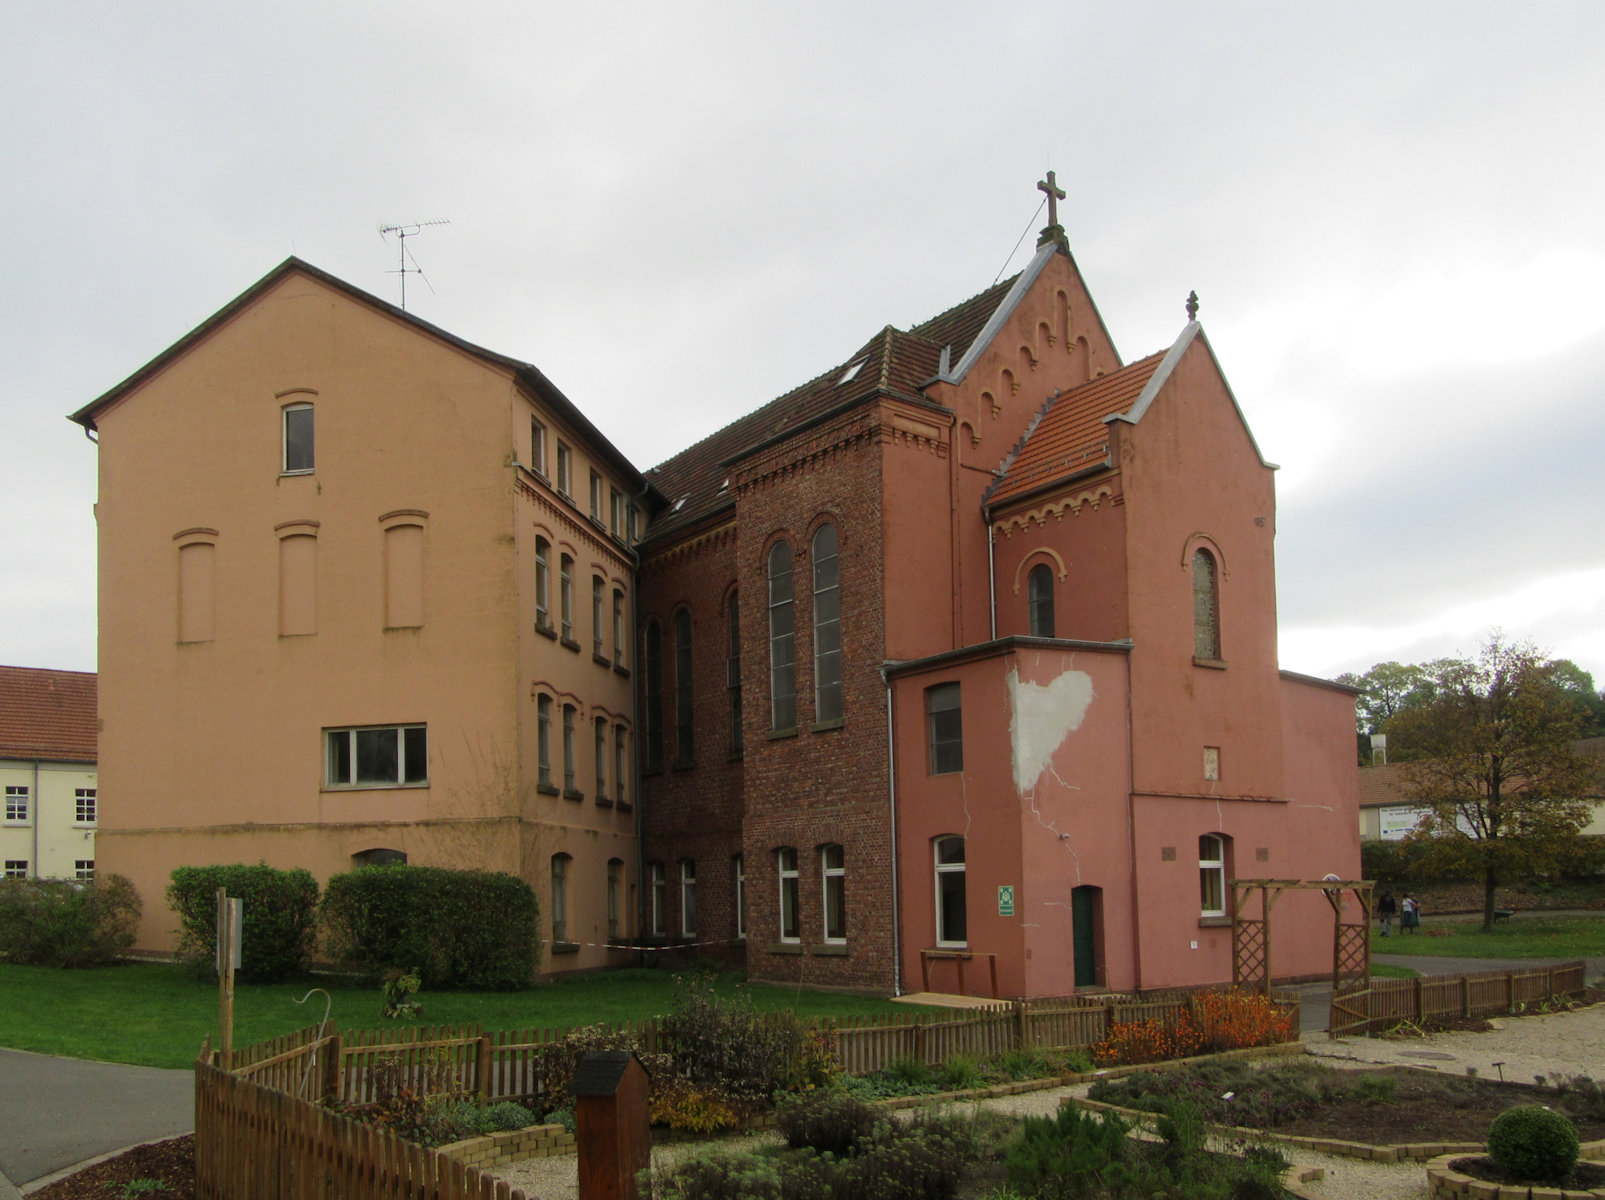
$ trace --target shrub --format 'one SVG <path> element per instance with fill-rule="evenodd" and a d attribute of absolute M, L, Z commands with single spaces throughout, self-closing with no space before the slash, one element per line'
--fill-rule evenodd
<path fill-rule="evenodd" d="M 482 1111 L 482 1126 L 485 1132 L 495 1132 L 522 1129 L 536 1124 L 536 1114 L 525 1106 L 509 1101 L 505 1101 L 486 1106 Z"/>
<path fill-rule="evenodd" d="M 651 1079 L 654 1094 L 672 1074 L 672 1064 L 667 1054 L 649 1053 L 644 1050 L 639 1036 L 633 1030 L 596 1025 L 570 1030 L 563 1040 L 544 1051 L 545 1101 L 549 1113 L 572 1108 L 571 1086 L 574 1074 L 585 1054 L 594 1050 L 621 1050 L 634 1053 Z"/>
<path fill-rule="evenodd" d="M 366 866 L 330 879 L 321 909 L 329 952 L 338 961 L 378 975 L 389 969 L 418 970 L 423 987 L 513 991 L 531 986 L 540 949 L 538 899 L 527 882 L 509 874 L 404 865 Z"/>
<path fill-rule="evenodd" d="M 997 1062 L 997 1071 L 1009 1080 L 1023 1080 L 1047 1074 L 1049 1070 L 1049 1063 L 1047 1058 L 1041 1051 L 1034 1048 L 1025 1048 L 1008 1051 Z"/>
<path fill-rule="evenodd" d="M 1069 1200 L 1074 1197 L 1116 1194 L 1125 1174 L 1119 1170 L 1127 1150 L 1128 1125 L 1113 1112 L 1093 1116 L 1074 1106 L 1065 1106 L 1056 1117 L 1026 1117 L 1022 1123 L 1019 1137 L 1006 1153 L 1005 1166 L 1008 1184 L 1025 1195 L 1051 1200 Z"/>
<path fill-rule="evenodd" d="M 942 1065 L 938 1073 L 941 1085 L 947 1090 L 953 1091 L 973 1089 L 983 1085 L 983 1076 L 978 1062 L 974 1056 L 961 1053 L 950 1056 Z"/>
<path fill-rule="evenodd" d="M 1579 1156 L 1579 1138 L 1571 1121 L 1563 1115 L 1540 1105 L 1521 1105 L 1508 1109 L 1495 1118 L 1490 1128 L 1487 1143 L 1489 1157 L 1498 1165 L 1517 1174 L 1520 1178 L 1540 1182 L 1557 1181 L 1570 1174 Z"/>
<path fill-rule="evenodd" d="M 393 968 L 385 973 L 381 985 L 383 1000 L 381 1015 L 386 1018 L 395 1019 L 415 1016 L 421 1013 L 423 1005 L 412 998 L 420 988 L 420 978 L 416 968 L 411 971 L 404 971 L 399 968 Z"/>
<path fill-rule="evenodd" d="M 777 1125 L 789 1146 L 840 1155 L 852 1153 L 870 1135 L 880 1118 L 875 1108 L 860 1099 L 841 1091 L 820 1091 L 781 1103 L 777 1116 Z"/>
<path fill-rule="evenodd" d="M 1265 994 L 1235 989 L 1195 993 L 1190 1002 L 1190 1017 L 1198 1032 L 1199 1052 L 1213 1052 L 1273 1044 L 1288 1040 L 1291 1032 L 1291 1015 Z"/>
<path fill-rule="evenodd" d="M 1394 1076 L 1361 1074 L 1355 1082 L 1355 1094 L 1366 1104 L 1385 1104 L 1393 1102 L 1397 1097 L 1398 1081 Z"/>
<path fill-rule="evenodd" d="M 717 1082 L 696 1083 L 677 1075 L 665 1075 L 652 1081 L 649 1116 L 652 1123 L 697 1133 L 709 1133 L 738 1127 L 750 1109 L 750 1104 L 731 1095 Z"/>
<path fill-rule="evenodd" d="M 90 882 L 30 879 L 0 879 L 0 956 L 18 964 L 70 968 L 100 965 L 109 962 L 133 945 L 142 908 L 135 886 L 122 875 L 107 875 Z"/>
<path fill-rule="evenodd" d="M 175 868 L 165 897 L 180 919 L 179 957 L 191 963 L 202 977 L 215 977 L 216 892 L 225 887 L 229 896 L 243 901 L 240 979 L 245 982 L 274 982 L 301 972 L 314 947 L 318 884 L 307 869 L 279 870 L 262 863 Z"/>
<path fill-rule="evenodd" d="M 898 1082 L 920 1088 L 928 1088 L 934 1083 L 933 1071 L 912 1055 L 903 1055 L 893 1060 L 885 1070 L 885 1074 Z"/>

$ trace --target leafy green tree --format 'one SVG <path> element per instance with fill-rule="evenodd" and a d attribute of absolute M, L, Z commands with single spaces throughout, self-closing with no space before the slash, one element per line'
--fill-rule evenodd
<path fill-rule="evenodd" d="M 1347 673 L 1338 676 L 1336 681 L 1362 690 L 1356 702 L 1357 745 L 1360 765 L 1371 765 L 1370 735 L 1385 732 L 1390 734 L 1389 757 L 1394 761 L 1408 756 L 1408 748 L 1402 744 L 1395 747 L 1389 723 L 1400 711 L 1427 703 L 1432 698 L 1434 683 L 1432 669 L 1437 664 L 1417 665 L 1389 661 L 1376 664 L 1363 674 Z"/>
<path fill-rule="evenodd" d="M 1426 862 L 1442 868 L 1473 868 L 1484 883 L 1484 930 L 1493 929 L 1496 884 L 1514 870 L 1546 869 L 1575 847 L 1578 835 L 1591 816 L 1590 797 L 1599 791 L 1599 765 L 1574 750 L 1582 720 L 1575 692 L 1567 687 L 1568 672 L 1558 663 L 1544 659 L 1529 643 L 1510 644 L 1496 632 L 1473 659 L 1446 659 L 1430 665 L 1431 700 L 1399 709 L 1387 723 L 1413 746 L 1415 757 L 1405 765 L 1401 789 L 1407 799 L 1429 811 L 1412 835 L 1427 853 Z"/>

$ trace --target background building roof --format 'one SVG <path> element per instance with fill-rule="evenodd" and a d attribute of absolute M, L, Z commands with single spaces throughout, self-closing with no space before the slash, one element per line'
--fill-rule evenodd
<path fill-rule="evenodd" d="M 0 666 L 0 758 L 69 762 L 95 763 L 97 759 L 97 675 L 93 673 L 7 666 Z"/>

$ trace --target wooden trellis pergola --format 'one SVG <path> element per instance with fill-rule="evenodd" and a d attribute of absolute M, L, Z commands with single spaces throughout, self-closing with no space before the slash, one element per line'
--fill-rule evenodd
<path fill-rule="evenodd" d="M 1369 932 L 1373 906 L 1374 881 L 1330 879 L 1319 880 L 1237 879 L 1229 881 L 1233 891 L 1233 985 L 1271 993 L 1271 911 L 1280 894 L 1289 890 L 1321 890 L 1334 913 L 1333 977 L 1334 997 L 1369 988 L 1370 946 Z M 1344 892 L 1353 892 L 1358 910 L 1354 920 L 1345 920 Z M 1257 891 L 1260 898 L 1259 917 L 1247 916 L 1249 899 Z"/>

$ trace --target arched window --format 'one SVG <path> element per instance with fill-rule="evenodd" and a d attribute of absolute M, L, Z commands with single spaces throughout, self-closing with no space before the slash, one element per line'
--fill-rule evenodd
<path fill-rule="evenodd" d="M 962 946 L 967 944 L 965 840 L 962 836 L 948 836 L 937 839 L 934 846 L 936 897 L 936 929 L 938 946 Z"/>
<path fill-rule="evenodd" d="M 1200 548 L 1195 551 L 1192 561 L 1193 609 L 1195 640 L 1195 656 L 1202 659 L 1221 660 L 1218 598 L 1217 565 L 1214 557 L 1208 549 Z"/>
<path fill-rule="evenodd" d="M 1201 917 L 1222 917 L 1226 916 L 1227 838 L 1218 834 L 1206 834 L 1199 837 L 1199 860 Z"/>
<path fill-rule="evenodd" d="M 794 729 L 796 724 L 792 555 L 789 545 L 783 541 L 775 544 L 768 556 L 771 710 L 771 728 L 776 731 Z"/>
<path fill-rule="evenodd" d="M 682 765 L 689 764 L 694 760 L 691 623 L 689 610 L 682 608 L 674 616 L 675 639 L 675 673 L 676 746 L 677 762 Z"/>
<path fill-rule="evenodd" d="M 606 585 L 602 577 L 593 575 L 592 588 L 593 652 L 593 658 L 605 661 L 605 639 L 604 608 Z"/>
<path fill-rule="evenodd" d="M 1051 638 L 1056 636 L 1052 568 L 1044 562 L 1033 567 L 1028 576 L 1028 612 L 1029 632 L 1031 636 Z"/>
<path fill-rule="evenodd" d="M 727 694 L 729 699 L 731 752 L 740 755 L 744 749 L 739 608 L 739 595 L 732 591 L 727 604 L 728 643 L 727 648 Z"/>
<path fill-rule="evenodd" d="M 551 893 L 550 906 L 552 937 L 554 943 L 568 942 L 567 915 L 567 874 L 571 857 L 564 852 L 551 856 Z"/>
<path fill-rule="evenodd" d="M 544 789 L 553 790 L 552 774 L 551 733 L 551 697 L 541 693 L 537 698 L 538 728 L 538 785 Z"/>
<path fill-rule="evenodd" d="M 613 613 L 613 664 L 615 668 L 623 668 L 625 663 L 624 654 L 624 594 L 622 590 L 615 588 L 612 593 Z"/>
<path fill-rule="evenodd" d="M 820 848 L 824 926 L 824 942 L 837 944 L 845 942 L 847 929 L 845 907 L 845 858 L 843 845 L 831 844 Z"/>
<path fill-rule="evenodd" d="M 683 859 L 681 863 L 681 934 L 686 937 L 694 937 L 697 929 L 696 886 L 696 865 L 693 859 Z"/>
<path fill-rule="evenodd" d="M 545 538 L 537 536 L 535 543 L 535 566 L 536 624 L 537 629 L 549 631 L 551 627 L 549 608 L 549 598 L 550 544 Z"/>
<path fill-rule="evenodd" d="M 624 869 L 624 864 L 622 860 L 615 858 L 607 862 L 606 890 L 607 936 L 610 941 L 616 941 L 620 936 L 621 888 Z"/>
<path fill-rule="evenodd" d="M 608 722 L 606 716 L 594 717 L 595 797 L 599 804 L 606 800 L 608 795 L 606 781 L 608 770 L 609 747 L 608 740 Z"/>
<path fill-rule="evenodd" d="M 842 644 L 837 532 L 832 524 L 819 527 L 812 542 L 814 625 L 815 721 L 820 722 L 841 720 L 843 712 L 842 683 Z"/>
<path fill-rule="evenodd" d="M 647 770 L 661 769 L 663 761 L 662 688 L 662 661 L 661 630 L 655 620 L 647 623 L 644 636 L 645 669 L 644 691 L 645 706 L 642 716 L 646 745 L 645 749 Z"/>
<path fill-rule="evenodd" d="M 781 847 L 777 853 L 777 868 L 780 896 L 780 940 L 784 942 L 796 942 L 800 940 L 798 859 L 796 849 L 792 847 Z"/>
<path fill-rule="evenodd" d="M 573 558 L 564 553 L 560 558 L 560 603 L 561 637 L 567 643 L 573 644 Z"/>

